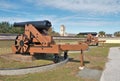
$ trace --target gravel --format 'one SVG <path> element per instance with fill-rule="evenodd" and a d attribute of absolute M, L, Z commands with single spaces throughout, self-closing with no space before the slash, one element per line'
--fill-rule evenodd
<path fill-rule="evenodd" d="M 102 73 L 102 71 L 98 70 L 90 69 L 86 68 L 80 71 L 79 72 L 77 75 L 78 76 L 86 79 L 90 79 L 94 80 L 99 81 Z"/>
<path fill-rule="evenodd" d="M 108 54 L 109 61 L 106 63 L 106 67 L 102 74 L 100 81 L 120 81 L 120 47 L 112 47 L 111 49 L 110 47 L 109 56 Z"/>

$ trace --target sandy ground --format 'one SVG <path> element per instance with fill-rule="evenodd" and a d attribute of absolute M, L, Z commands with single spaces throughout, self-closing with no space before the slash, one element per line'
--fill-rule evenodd
<path fill-rule="evenodd" d="M 99 38 L 99 40 L 106 40 L 105 44 L 106 43 L 120 43 L 120 38 Z"/>

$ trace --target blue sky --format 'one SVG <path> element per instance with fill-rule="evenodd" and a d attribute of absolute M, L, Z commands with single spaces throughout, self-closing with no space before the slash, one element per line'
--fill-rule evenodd
<path fill-rule="evenodd" d="M 76 34 L 80 32 L 95 32 L 104 31 L 107 33 L 112 34 L 117 31 L 120 31 L 120 0 L 0 0 L 0 21 L 7 21 L 11 23 L 25 21 L 30 21 L 43 20 L 47 20 L 51 21 L 53 29 L 58 32 L 60 31 L 60 27 L 61 25 L 65 25 L 67 34 L 68 33 L 76 33 Z"/>

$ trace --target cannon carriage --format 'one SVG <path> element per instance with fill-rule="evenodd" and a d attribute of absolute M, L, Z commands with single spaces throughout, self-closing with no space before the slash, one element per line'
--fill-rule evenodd
<path fill-rule="evenodd" d="M 14 27 L 24 27 L 24 33 L 17 36 L 15 40 L 15 44 L 13 45 L 12 46 L 12 51 L 17 54 L 17 53 L 22 54 L 27 54 L 34 55 L 35 53 L 40 54 L 54 54 L 54 61 L 55 63 L 59 61 L 58 58 L 59 60 L 59 55 L 61 51 L 64 52 L 64 59 L 66 59 L 68 55 L 67 54 L 69 50 L 74 51 L 81 51 L 80 58 L 81 62 L 81 66 L 83 66 L 83 58 L 82 51 L 86 50 L 88 49 L 88 45 L 86 43 L 70 44 L 65 44 L 59 45 L 61 44 L 56 44 L 54 40 L 53 41 L 53 37 L 47 34 L 49 29 L 52 25 L 50 21 L 46 20 L 42 21 L 36 21 L 24 22 L 14 23 Z"/>
<path fill-rule="evenodd" d="M 85 42 L 86 43 L 91 46 L 92 44 L 92 46 L 96 45 L 94 46 L 99 46 L 100 42 L 104 48 L 104 42 L 105 44 L 106 40 L 99 40 L 98 37 L 93 36 L 92 34 L 88 34 L 86 39 Z"/>

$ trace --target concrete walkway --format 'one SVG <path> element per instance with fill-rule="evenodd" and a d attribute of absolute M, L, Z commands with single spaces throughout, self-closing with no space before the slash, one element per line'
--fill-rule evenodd
<path fill-rule="evenodd" d="M 108 56 L 109 60 L 106 64 L 105 69 L 102 74 L 100 81 L 120 81 L 120 47 L 112 47 L 114 48 L 110 48 L 109 55 Z"/>

